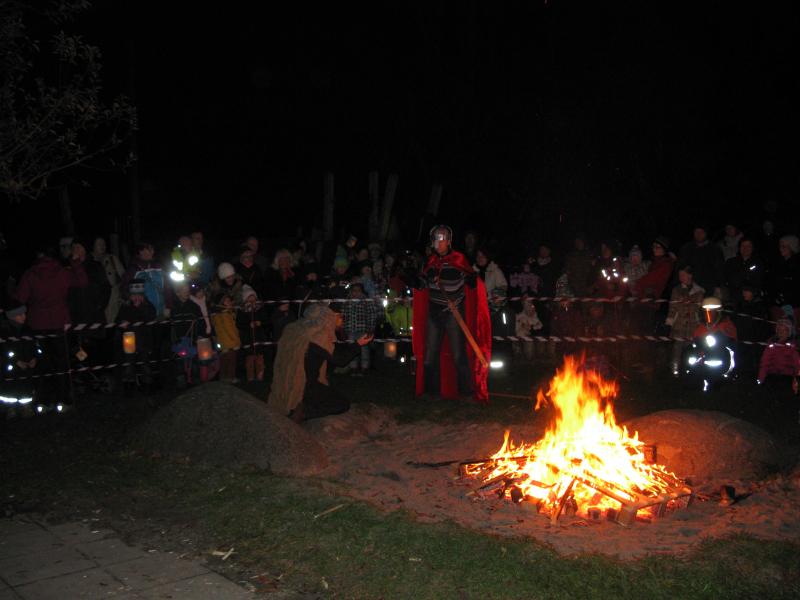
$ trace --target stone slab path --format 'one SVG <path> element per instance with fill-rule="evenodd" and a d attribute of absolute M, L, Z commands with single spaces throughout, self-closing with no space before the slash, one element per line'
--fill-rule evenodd
<path fill-rule="evenodd" d="M 83 523 L 50 525 L 31 519 L 0 519 L 0 600 L 102 599 L 149 600 L 153 599 L 234 600 L 253 599 L 255 595 L 195 560 L 182 559 L 173 554 L 132 547 L 122 541 L 113 531 L 92 529 Z"/>

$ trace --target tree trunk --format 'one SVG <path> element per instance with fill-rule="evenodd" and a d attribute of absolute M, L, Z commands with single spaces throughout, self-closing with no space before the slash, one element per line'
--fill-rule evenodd
<path fill-rule="evenodd" d="M 442 184 L 437 183 L 432 186 L 431 194 L 429 199 L 428 210 L 427 212 L 433 216 L 437 218 L 439 210 L 443 188 Z"/>
<path fill-rule="evenodd" d="M 75 231 L 74 223 L 71 210 L 71 204 L 67 186 L 65 186 L 59 190 L 59 200 L 64 234 L 70 236 L 74 235 Z"/>
<path fill-rule="evenodd" d="M 398 176 L 396 173 L 392 173 L 389 177 L 386 185 L 381 214 L 381 223 L 380 240 L 384 241 L 387 239 L 391 220 L 391 216 L 398 182 Z"/>
<path fill-rule="evenodd" d="M 368 196 L 370 205 L 370 209 L 368 227 L 369 236 L 370 240 L 377 240 L 380 234 L 379 205 L 379 175 L 377 171 L 371 171 L 369 174 L 369 179 Z"/>
<path fill-rule="evenodd" d="M 131 234 L 133 245 L 137 244 L 141 239 L 141 209 L 140 182 L 138 164 L 138 139 L 136 130 L 131 131 L 130 144 L 130 150 L 133 161 L 128 170 L 128 183 L 131 217 Z M 129 63 L 128 94 L 132 102 L 136 103 L 136 65 L 135 61 L 136 53 L 133 37 L 129 37 L 127 44 L 128 57 Z"/>
<path fill-rule="evenodd" d="M 326 172 L 324 176 L 323 217 L 323 221 L 324 237 L 325 241 L 332 241 L 334 238 L 334 209 L 335 205 L 334 186 L 334 175 L 330 172 Z"/>

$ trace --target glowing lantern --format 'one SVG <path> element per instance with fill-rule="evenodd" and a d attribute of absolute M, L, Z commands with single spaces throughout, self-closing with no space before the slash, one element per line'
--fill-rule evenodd
<path fill-rule="evenodd" d="M 136 353 L 136 337 L 135 332 L 129 331 L 123 332 L 123 349 L 125 354 L 131 355 Z"/>
<path fill-rule="evenodd" d="M 393 341 L 385 341 L 384 344 L 384 357 L 394 360 L 397 355 L 397 343 Z"/>
<path fill-rule="evenodd" d="M 210 361 L 213 357 L 213 347 L 212 342 L 209 338 L 201 337 L 197 339 L 197 345 L 198 359 L 202 362 L 206 361 Z"/>

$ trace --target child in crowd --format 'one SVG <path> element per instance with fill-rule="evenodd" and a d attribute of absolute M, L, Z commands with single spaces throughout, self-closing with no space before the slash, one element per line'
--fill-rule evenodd
<path fill-rule="evenodd" d="M 516 325 L 515 330 L 516 336 L 522 336 L 529 337 L 537 334 L 543 327 L 542 323 L 538 316 L 536 307 L 533 300 L 525 295 L 522 302 L 522 310 L 516 316 Z M 512 347 L 515 356 L 523 356 L 529 362 L 533 361 L 534 352 L 537 342 L 522 340 L 524 341 L 514 342 Z M 539 346 L 544 347 L 544 344 L 538 344 Z"/>
<path fill-rule="evenodd" d="M 365 335 L 373 335 L 379 320 L 382 315 L 382 308 L 376 301 L 368 300 L 361 281 L 355 280 L 350 284 L 349 299 L 356 301 L 344 302 L 343 314 L 344 320 L 344 330 L 348 340 L 355 341 Z M 361 353 L 351 361 L 346 371 L 356 375 L 363 375 L 370 366 L 370 348 L 368 344 L 361 347 Z"/>
<path fill-rule="evenodd" d="M 264 356 L 267 337 L 265 326 L 268 321 L 268 317 L 265 307 L 259 303 L 255 290 L 249 286 L 245 285 L 242 290 L 243 304 L 237 315 L 237 323 L 240 337 L 246 349 L 245 362 L 247 381 L 263 381 L 265 368 Z"/>
<path fill-rule="evenodd" d="M 0 314 L 0 337 L 7 339 L 3 346 L 3 352 L 0 356 L 0 364 L 4 378 L 13 380 L 0 383 L 0 405 L 6 407 L 6 418 L 14 418 L 19 414 L 25 418 L 34 415 L 33 404 L 35 393 L 35 380 L 30 379 L 37 366 L 41 348 L 33 339 L 23 339 L 23 336 L 30 336 L 30 331 L 26 326 L 27 310 L 25 305 L 20 304 L 7 309 L 4 314 Z"/>
<path fill-rule="evenodd" d="M 120 307 L 117 316 L 117 322 L 121 325 L 118 329 L 118 340 L 116 344 L 118 361 L 128 363 L 118 374 L 124 386 L 134 386 L 138 382 L 144 385 L 145 391 L 152 383 L 152 371 L 150 363 L 151 355 L 154 347 L 153 336 L 153 325 L 146 324 L 155 320 L 157 316 L 156 309 L 145 295 L 146 280 L 142 279 L 132 279 L 128 285 L 127 293 L 128 299 Z M 126 352 L 123 342 L 124 332 L 134 332 L 135 346 L 134 352 Z"/>
<path fill-rule="evenodd" d="M 239 381 L 236 376 L 237 360 L 238 351 L 241 346 L 240 334 L 237 325 L 236 311 L 233 299 L 229 294 L 223 294 L 220 298 L 220 302 L 216 307 L 216 312 L 211 316 L 217 345 L 220 352 L 220 381 L 235 384 Z M 244 284 L 242 290 L 250 287 Z"/>

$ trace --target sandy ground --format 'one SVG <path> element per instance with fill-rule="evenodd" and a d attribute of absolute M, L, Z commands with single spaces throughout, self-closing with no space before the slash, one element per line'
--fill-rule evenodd
<path fill-rule="evenodd" d="M 591 521 L 576 517 L 561 516 L 557 525 L 551 527 L 549 518 L 538 514 L 529 502 L 516 505 L 507 500 L 475 498 L 466 494 L 477 485 L 474 480 L 462 481 L 456 475 L 456 465 L 434 468 L 413 467 L 409 462 L 434 462 L 490 456 L 502 445 L 504 427 L 499 424 L 442 425 L 426 422 L 398 424 L 389 410 L 373 405 L 356 405 L 348 414 L 309 422 L 306 426 L 326 447 L 332 463 L 320 477 L 336 483 L 336 491 L 390 510 L 407 510 L 421 521 L 433 522 L 451 520 L 468 528 L 499 536 L 532 537 L 551 546 L 561 554 L 598 553 L 630 558 L 651 554 L 673 554 L 687 551 L 704 539 L 743 533 L 766 539 L 800 540 L 800 468 L 788 474 L 777 474 L 764 481 L 711 481 L 696 483 L 693 489 L 711 497 L 650 523 L 638 521 L 627 528 L 605 520 Z M 544 432 L 544 422 L 533 421 L 528 427 L 512 429 L 512 440 L 536 441 Z M 721 484 L 734 485 L 738 499 L 731 506 L 722 506 L 718 499 Z"/>

